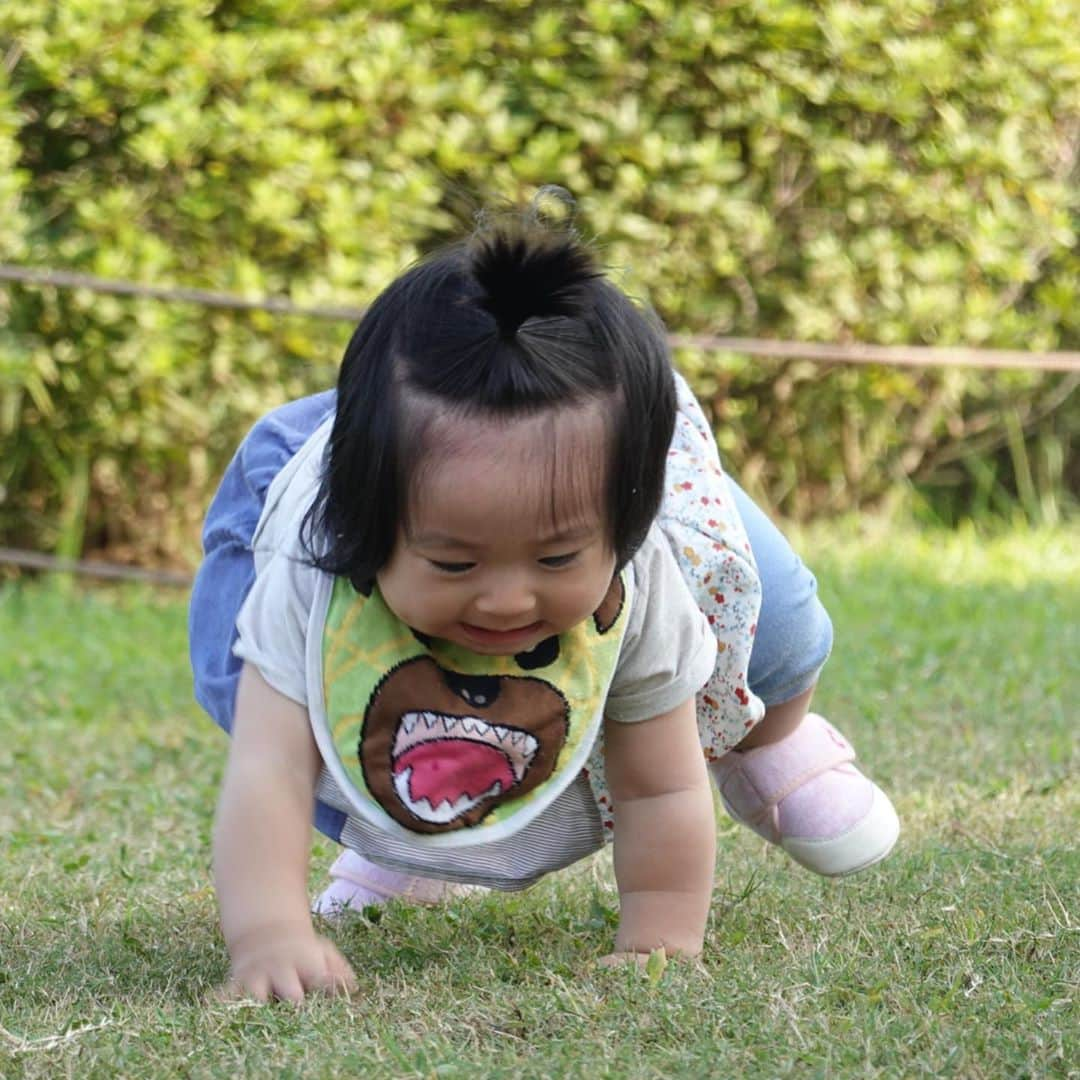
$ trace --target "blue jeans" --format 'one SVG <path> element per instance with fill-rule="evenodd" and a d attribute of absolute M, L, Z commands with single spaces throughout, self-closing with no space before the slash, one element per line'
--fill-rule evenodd
<path fill-rule="evenodd" d="M 210 506 L 203 533 L 204 560 L 195 578 L 189 612 L 189 638 L 196 699 L 220 727 L 231 732 L 237 685 L 242 664 L 231 652 L 236 639 L 235 620 L 256 575 L 250 545 L 271 481 L 335 407 L 335 391 L 328 391 L 281 406 L 260 420 L 240 445 Z M 788 701 L 814 685 L 832 647 L 832 623 L 817 597 L 816 580 L 771 521 L 734 482 L 728 479 L 754 554 L 762 584 L 762 604 L 747 677 L 750 688 L 768 707 Z M 317 801 L 314 825 L 337 841 L 346 817 L 339 811 Z"/>

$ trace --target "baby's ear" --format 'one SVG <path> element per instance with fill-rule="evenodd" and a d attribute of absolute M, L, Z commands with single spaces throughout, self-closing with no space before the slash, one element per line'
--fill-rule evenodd
<path fill-rule="evenodd" d="M 597 632 L 602 635 L 612 628 L 621 612 L 625 598 L 625 593 L 620 573 L 616 573 L 603 600 L 593 616 Z"/>

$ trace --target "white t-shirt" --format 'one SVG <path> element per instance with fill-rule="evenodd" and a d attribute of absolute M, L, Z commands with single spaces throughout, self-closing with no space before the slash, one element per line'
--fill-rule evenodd
<path fill-rule="evenodd" d="M 256 579 L 238 617 L 235 654 L 258 669 L 263 678 L 280 693 L 303 706 L 307 704 L 306 654 L 315 585 L 324 572 L 311 566 L 300 536 L 301 522 L 316 496 L 331 420 L 317 430 L 271 484 L 253 542 Z M 718 645 L 708 622 L 691 595 L 664 535 L 655 524 L 629 565 L 635 584 L 628 623 L 605 707 L 605 715 L 619 722 L 637 722 L 668 712 L 698 692 L 712 674 Z M 350 817 L 341 840 L 377 862 L 418 873 L 506 888 L 524 887 L 548 871 L 569 863 L 602 845 L 604 836 L 587 781 L 578 780 L 522 835 L 460 853 L 414 853 L 399 841 L 374 834 L 371 827 Z M 348 803 L 324 770 L 318 796 L 348 813 Z"/>

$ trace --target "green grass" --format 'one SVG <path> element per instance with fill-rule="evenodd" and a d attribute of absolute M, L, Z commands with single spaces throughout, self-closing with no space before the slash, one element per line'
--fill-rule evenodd
<path fill-rule="evenodd" d="M 704 965 L 670 965 L 657 984 L 631 971 L 597 971 L 590 964 L 611 945 L 616 904 L 607 861 L 599 858 L 514 897 L 486 896 L 431 910 L 395 905 L 333 931 L 365 986 L 359 998 L 293 1007 L 208 1004 L 204 997 L 227 972 L 210 885 L 208 835 L 226 741 L 189 699 L 183 597 L 135 590 L 63 591 L 46 583 L 0 589 L 0 1073 L 4 1076 L 629 1076 L 1065 1076 L 1078 1074 L 1078 758 L 1075 735 L 1080 689 L 1080 528 L 977 539 L 972 535 L 811 531 L 798 540 L 836 623 L 837 643 L 817 703 L 856 743 L 876 778 L 893 794 L 905 826 L 900 847 L 883 867 L 841 883 L 816 879 L 726 820 L 720 824 L 716 893 Z M 311 887 L 317 888 L 332 851 L 317 843 Z"/>

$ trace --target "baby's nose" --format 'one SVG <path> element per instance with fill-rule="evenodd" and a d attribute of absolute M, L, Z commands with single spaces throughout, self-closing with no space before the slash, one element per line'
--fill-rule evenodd
<path fill-rule="evenodd" d="M 476 599 L 475 605 L 478 611 L 487 616 L 507 619 L 531 613 L 536 608 L 536 596 L 526 574 L 502 574 L 488 582 Z"/>

